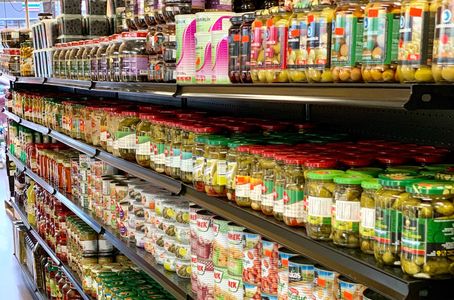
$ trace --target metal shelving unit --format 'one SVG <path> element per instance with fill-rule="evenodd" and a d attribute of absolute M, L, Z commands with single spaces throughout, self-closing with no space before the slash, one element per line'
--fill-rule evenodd
<path fill-rule="evenodd" d="M 46 300 L 48 299 L 37 287 L 34 281 L 33 280 L 32 276 L 28 270 L 17 258 L 15 254 L 13 254 L 14 257 L 20 269 L 26 285 L 31 292 L 31 294 L 34 300 Z"/>
<path fill-rule="evenodd" d="M 235 222 L 252 230 L 314 260 L 371 288 L 382 294 L 394 299 L 414 299 L 427 295 L 432 299 L 437 299 L 443 291 L 442 287 L 454 283 L 454 280 L 431 281 L 415 279 L 404 275 L 399 268 L 378 266 L 372 256 L 366 255 L 355 249 L 348 249 L 337 247 L 331 243 L 312 240 L 305 234 L 304 230 L 291 228 L 271 217 L 266 216 L 253 210 L 239 207 L 232 202 L 222 199 L 208 196 L 204 193 L 196 191 L 193 187 L 164 175 L 141 167 L 135 164 L 113 156 L 104 151 L 75 140 L 63 134 L 58 134 L 58 141 L 68 145 L 75 145 L 76 141 L 80 147 L 75 148 L 83 152 L 96 149 L 95 157 L 117 168 L 130 173 L 179 194 L 187 199 L 220 216 Z M 90 212 L 82 209 L 68 198 L 62 194 L 59 199 L 68 204 L 70 209 L 80 216 L 84 216 L 88 224 L 96 224 L 95 230 L 100 227 L 110 241 L 130 258 L 161 283 L 169 281 L 168 277 L 160 278 L 160 274 L 155 274 L 157 268 L 146 259 L 149 255 L 142 250 L 126 244 L 109 227 L 105 226 Z M 26 174 L 30 174 L 30 170 L 26 170 Z M 49 135 L 53 135 L 52 129 Z M 52 187 L 46 183 L 50 189 Z"/>

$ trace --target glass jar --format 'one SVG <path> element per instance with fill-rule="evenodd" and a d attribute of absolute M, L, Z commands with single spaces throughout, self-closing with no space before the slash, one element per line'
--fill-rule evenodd
<path fill-rule="evenodd" d="M 154 10 L 156 9 L 157 5 L 157 1 L 153 0 L 147 0 L 145 1 L 144 12 L 144 20 L 150 30 L 156 30 L 155 26 L 157 25 L 157 21 L 154 15 Z"/>
<path fill-rule="evenodd" d="M 65 79 L 66 77 L 66 61 L 65 59 L 66 53 L 68 50 L 68 45 L 67 43 L 63 43 L 62 45 L 61 43 L 61 49 L 59 53 L 59 59 L 58 57 L 59 67 L 58 66 L 59 73 L 59 78 Z"/>
<path fill-rule="evenodd" d="M 140 123 L 137 124 L 136 133 L 137 137 L 136 154 L 136 162 L 140 165 L 144 167 L 150 167 L 151 145 L 152 132 L 152 128 L 151 123 L 149 118 L 149 114 L 144 113 L 139 115 Z"/>
<path fill-rule="evenodd" d="M 183 125 L 181 135 L 182 140 L 181 145 L 181 150 L 180 173 L 180 177 L 183 182 L 188 183 L 193 183 L 193 153 L 192 153 L 196 136 L 194 126 L 190 125 Z"/>
<path fill-rule="evenodd" d="M 169 173 L 170 176 L 176 179 L 180 178 L 181 171 L 180 167 L 181 163 L 181 155 L 182 133 L 182 127 L 183 123 L 178 122 L 174 122 L 170 129 L 170 133 L 171 139 L 169 156 L 170 156 Z"/>
<path fill-rule="evenodd" d="M 343 174 L 343 172 L 339 170 L 315 170 L 307 172 L 306 192 L 307 198 L 307 217 L 306 228 L 308 236 L 317 240 L 332 240 L 332 212 L 331 214 L 334 198 L 334 192 L 335 186 L 333 179 Z"/>
<path fill-rule="evenodd" d="M 288 82 L 287 59 L 287 38 L 288 24 L 291 14 L 282 7 L 274 7 L 270 9 L 271 18 L 267 20 L 267 32 L 270 33 L 265 35 L 265 42 L 266 46 L 265 53 L 266 82 L 269 83 L 280 82 L 278 83 Z"/>
<path fill-rule="evenodd" d="M 121 35 L 117 34 L 113 34 L 109 39 L 111 44 L 107 51 L 108 61 L 108 72 L 107 76 L 108 81 L 115 82 L 119 82 L 121 77 L 119 58 L 119 50 L 121 43 L 122 45 Z"/>
<path fill-rule="evenodd" d="M 83 56 L 85 49 L 87 46 L 87 41 L 80 41 L 79 44 L 78 50 L 76 54 L 76 64 L 77 74 L 76 79 L 79 80 L 83 80 L 84 72 L 84 65 Z"/>
<path fill-rule="evenodd" d="M 91 78 L 91 52 L 93 45 L 92 41 L 88 40 L 90 41 L 86 41 L 83 54 L 82 55 L 83 73 L 82 80 L 90 80 Z"/>
<path fill-rule="evenodd" d="M 410 194 L 405 191 L 406 186 L 411 185 L 418 181 L 417 177 L 398 173 L 390 174 L 380 175 L 379 182 L 383 187 L 377 191 L 375 200 L 376 204 L 376 209 L 374 255 L 376 260 L 380 263 L 386 265 L 400 265 L 400 252 L 401 254 L 400 244 L 402 228 L 402 204 L 409 199 Z"/>
<path fill-rule="evenodd" d="M 307 44 L 308 54 L 306 74 L 308 82 L 332 82 L 333 78 L 330 67 L 331 51 L 331 46 L 332 24 L 335 15 L 334 2 L 335 1 L 317 0 L 315 5 L 312 3 L 312 11 L 307 16 L 308 23 L 307 34 Z"/>
<path fill-rule="evenodd" d="M 454 225 L 454 208 L 453 199 L 454 195 L 452 186 L 449 182 L 423 181 L 406 187 L 406 191 L 411 193 L 411 198 L 404 202 L 402 211 L 403 217 L 402 225 L 403 223 L 401 246 L 402 250 L 401 255 L 401 265 L 403 272 L 417 278 L 432 278 L 449 274 L 454 274 L 453 252 L 454 248 L 452 244 L 452 229 Z"/>
<path fill-rule="evenodd" d="M 247 207 L 251 206 L 250 191 L 250 180 L 253 157 L 250 153 L 250 146 L 245 145 L 237 147 L 237 156 L 236 160 L 237 166 L 237 172 L 235 178 L 235 201 L 237 205 Z"/>
<path fill-rule="evenodd" d="M 265 60 L 265 48 L 266 44 L 264 39 L 264 35 L 266 31 L 266 21 L 269 17 L 269 13 L 268 10 L 258 10 L 255 14 L 255 19 L 251 26 L 251 35 L 252 39 L 251 46 L 251 56 L 250 60 L 251 78 L 254 83 L 266 83 Z"/>
<path fill-rule="evenodd" d="M 334 205 L 332 231 L 334 244 L 350 248 L 357 248 L 360 246 L 359 239 L 359 226 L 361 218 L 360 215 L 360 201 L 362 190 L 361 183 L 366 179 L 372 177 L 361 175 L 356 175 L 346 174 L 334 178 L 335 187 L 334 194 Z"/>
<path fill-rule="evenodd" d="M 238 153 L 237 148 L 244 144 L 236 141 L 228 144 L 229 149 L 227 153 L 226 160 L 227 166 L 226 179 L 226 194 L 229 201 L 235 201 L 235 181 L 238 167 L 237 163 L 237 159 Z"/>
<path fill-rule="evenodd" d="M 275 198 L 273 204 L 273 215 L 278 221 L 283 221 L 284 203 L 285 178 L 286 171 L 286 167 L 285 160 L 287 156 L 291 156 L 289 152 L 275 152 L 273 157 L 275 161 L 275 167 L 273 171 L 274 181 L 274 188 Z"/>
<path fill-rule="evenodd" d="M 61 44 L 57 44 L 54 46 L 53 59 L 53 77 L 58 78 L 60 77 L 60 64 L 59 59 L 60 53 L 62 50 Z"/>
<path fill-rule="evenodd" d="M 240 28 L 240 41 L 241 39 L 239 55 L 240 59 L 239 65 L 240 67 L 241 81 L 243 83 L 252 83 L 251 72 L 250 74 L 251 51 L 251 38 L 252 24 L 255 19 L 255 13 L 247 13 L 243 15 L 243 22 Z"/>
<path fill-rule="evenodd" d="M 64 59 L 65 65 L 65 71 L 64 78 L 67 79 L 71 79 L 72 69 L 71 70 L 72 65 L 72 61 L 71 58 L 73 58 L 73 55 L 72 55 L 74 47 L 75 42 L 69 42 L 68 45 L 67 50 L 66 50 Z"/>
<path fill-rule="evenodd" d="M 250 153 L 252 157 L 251 167 L 250 174 L 250 192 L 249 196 L 251 204 L 251 208 L 254 210 L 261 210 L 261 202 L 263 183 L 263 171 L 261 167 L 259 162 L 262 155 L 264 151 L 264 147 L 260 146 L 250 146 Z"/>
<path fill-rule="evenodd" d="M 70 79 L 77 80 L 78 76 L 78 64 L 77 55 L 79 51 L 79 49 L 82 43 L 80 42 L 73 42 L 72 44 L 72 48 L 69 57 Z"/>
<path fill-rule="evenodd" d="M 401 82 L 432 82 L 434 79 L 432 73 L 432 58 L 433 48 L 436 7 L 431 1 L 425 0 L 407 0 L 402 2 L 401 15 L 400 33 L 398 52 L 398 60 L 399 64 L 398 69 L 399 77 Z"/>
<path fill-rule="evenodd" d="M 229 42 L 229 78 L 232 83 L 241 83 L 240 69 L 241 71 L 240 62 L 241 36 L 240 24 L 242 26 L 242 16 L 232 16 L 230 20 L 232 25 L 229 29 L 229 34 L 228 38 Z"/>
<path fill-rule="evenodd" d="M 97 56 L 97 52 L 100 46 L 100 41 L 99 39 L 95 39 L 92 41 L 92 45 L 89 56 L 90 62 L 90 80 L 95 81 L 99 80 L 98 79 L 98 67 Z"/>
<path fill-rule="evenodd" d="M 361 68 L 362 49 L 364 22 L 364 10 L 365 4 L 363 0 L 344 1 L 344 0 L 338 3 L 335 13 L 335 18 L 333 27 L 332 40 L 331 60 L 332 74 L 334 82 L 358 82 L 362 81 Z"/>
<path fill-rule="evenodd" d="M 365 10 L 363 40 L 362 77 L 365 82 L 394 82 L 399 80 L 396 71 L 397 65 L 398 41 L 400 18 L 400 2 L 388 0 L 373 1 L 366 6 Z"/>
<path fill-rule="evenodd" d="M 148 66 L 149 62 L 145 47 L 146 42 L 147 32 L 124 32 L 122 35 L 122 43 L 119 49 L 119 53 L 121 74 L 121 82 L 143 82 L 148 80 Z"/>
<path fill-rule="evenodd" d="M 306 220 L 304 202 L 304 181 L 303 166 L 305 159 L 297 156 L 287 156 L 284 161 L 286 165 L 285 170 L 285 182 L 284 197 L 283 199 L 284 203 L 283 220 L 287 226 L 298 227 L 304 226 Z"/>
<path fill-rule="evenodd" d="M 137 124 L 141 121 L 138 117 L 138 113 L 134 111 L 123 111 L 121 115 L 121 119 L 118 125 L 118 130 L 115 134 L 115 141 L 117 142 L 119 154 L 123 159 L 131 161 L 135 161 L 136 157 L 136 130 Z"/>
<path fill-rule="evenodd" d="M 360 200 L 361 218 L 359 226 L 359 230 L 360 248 L 363 253 L 370 254 L 374 254 L 374 242 L 375 218 L 375 200 L 377 191 L 381 188 L 381 186 L 378 181 L 378 179 L 366 179 L 361 184 L 362 189 L 363 189 Z"/>
<path fill-rule="evenodd" d="M 452 62 L 454 58 L 454 54 L 452 53 L 453 41 L 453 37 L 451 31 L 454 21 L 450 13 L 452 5 L 451 1 L 447 0 L 440 0 L 432 2 L 430 11 L 436 11 L 435 24 L 435 34 L 433 44 L 433 61 L 432 68 L 433 76 L 436 82 L 454 82 L 454 66 Z"/>
<path fill-rule="evenodd" d="M 108 54 L 107 53 L 107 49 L 109 45 L 109 38 L 107 37 L 101 37 L 99 40 L 99 46 L 96 53 L 97 70 L 98 70 L 97 80 L 100 81 L 106 81 L 107 79 L 108 68 L 107 61 Z"/>
<path fill-rule="evenodd" d="M 306 46 L 307 42 L 307 15 L 310 9 L 310 2 L 302 1 L 297 3 L 293 11 L 294 12 L 289 21 L 288 38 L 288 59 L 287 63 L 289 78 L 289 82 L 305 82 L 307 81 L 305 69 L 307 64 L 307 50 Z"/>
<path fill-rule="evenodd" d="M 224 139 L 220 138 L 209 138 L 206 144 L 204 158 L 205 156 L 206 165 L 204 171 L 203 179 L 205 187 L 205 192 L 210 196 L 225 196 L 226 194 L 225 185 L 226 187 L 226 156 L 228 148 L 228 141 Z"/>

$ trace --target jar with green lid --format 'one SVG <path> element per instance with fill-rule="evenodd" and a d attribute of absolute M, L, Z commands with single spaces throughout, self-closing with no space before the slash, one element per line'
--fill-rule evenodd
<path fill-rule="evenodd" d="M 326 0 L 317 0 L 312 2 L 312 10 L 307 16 L 307 43 L 306 47 L 308 52 L 306 75 L 308 82 L 332 82 L 333 78 L 330 66 L 331 62 L 331 46 L 332 24 L 334 18 L 335 10 L 334 1 Z"/>
<path fill-rule="evenodd" d="M 359 167 L 357 168 L 353 168 L 346 170 L 346 174 L 359 175 L 364 175 L 373 177 L 377 177 L 380 174 L 384 172 L 384 170 L 380 168 L 372 167 Z"/>
<path fill-rule="evenodd" d="M 406 191 L 412 195 L 403 205 L 402 213 L 403 215 L 403 224 L 401 244 L 401 265 L 403 272 L 417 278 L 431 278 L 442 277 L 448 275 L 454 275 L 454 247 L 452 233 L 454 229 L 454 186 L 451 182 L 433 181 L 422 181 L 406 187 Z"/>
<path fill-rule="evenodd" d="M 415 176 L 396 173 L 390 174 L 383 174 L 379 176 L 379 182 L 383 187 L 377 191 L 375 199 L 376 205 L 376 209 L 375 232 L 374 237 L 375 241 L 374 246 L 374 256 L 378 262 L 387 265 L 400 265 L 400 255 L 401 251 L 400 246 L 402 227 L 402 204 L 409 199 L 410 195 L 406 190 L 406 186 L 411 185 L 422 179 Z"/>
<path fill-rule="evenodd" d="M 284 203 L 285 176 L 286 165 L 284 161 L 286 157 L 292 154 L 289 152 L 284 151 L 280 152 L 275 152 L 273 156 L 275 163 L 275 167 L 273 171 L 274 183 L 274 192 L 275 196 L 273 204 L 273 215 L 278 221 L 283 221 Z"/>
<path fill-rule="evenodd" d="M 344 174 L 343 171 L 337 170 L 313 170 L 306 173 L 307 178 L 305 190 L 307 197 L 307 217 L 306 228 L 308 236 L 317 240 L 332 240 L 332 209 L 334 202 L 334 195 L 335 183 L 333 182 L 334 178 Z"/>
<path fill-rule="evenodd" d="M 401 13 L 400 35 L 398 53 L 398 63 L 399 61 L 398 71 L 401 82 L 433 82 L 432 67 L 432 56 L 433 48 L 436 7 L 430 0 L 406 0 L 402 2 Z"/>
<path fill-rule="evenodd" d="M 449 0 L 437 0 L 432 2 L 430 11 L 436 11 L 435 18 L 435 33 L 433 43 L 433 59 L 432 68 L 433 76 L 436 82 L 454 82 L 454 54 L 453 50 L 454 46 L 454 37 L 452 33 L 452 28 L 454 25 L 454 18 L 452 18 L 452 2 Z"/>
<path fill-rule="evenodd" d="M 362 64 L 362 77 L 365 82 L 394 82 L 399 81 L 397 69 L 398 48 L 399 36 L 401 3 L 399 1 L 385 0 L 372 0 L 365 8 L 363 39 Z"/>
<path fill-rule="evenodd" d="M 229 149 L 226 156 L 227 171 L 226 172 L 226 194 L 229 201 L 235 201 L 235 185 L 236 187 L 235 181 L 238 168 L 237 159 L 238 153 L 237 148 L 246 144 L 240 141 L 235 141 L 228 144 Z"/>
<path fill-rule="evenodd" d="M 272 149 L 263 151 L 262 157 L 259 160 L 259 164 L 263 172 L 263 186 L 261 204 L 261 210 L 264 214 L 269 216 L 273 215 L 274 200 L 275 192 L 274 188 L 275 174 L 276 160 L 275 162 L 274 156 L 276 151 Z"/>
<path fill-rule="evenodd" d="M 310 10 L 311 1 L 299 1 L 294 5 L 293 14 L 289 20 L 288 39 L 288 60 L 287 64 L 289 77 L 289 82 L 305 82 L 307 81 L 305 69 L 307 64 L 307 50 L 306 46 L 307 42 L 307 16 Z"/>
<path fill-rule="evenodd" d="M 149 119 L 149 114 L 144 113 L 139 115 L 140 122 L 137 124 L 136 133 L 137 137 L 136 154 L 136 162 L 140 165 L 144 167 L 150 167 L 151 145 L 152 132 L 152 128 L 151 123 Z"/>
<path fill-rule="evenodd" d="M 361 251 L 367 254 L 374 254 L 374 241 L 375 219 L 375 203 L 376 193 L 381 187 L 377 179 L 368 179 L 361 182 L 362 191 L 360 200 L 361 218 L 359 226 L 359 233 L 360 247 Z"/>
<path fill-rule="evenodd" d="M 136 151 L 136 129 L 137 125 L 140 121 L 139 117 L 137 112 L 133 111 L 123 111 L 118 125 L 118 129 L 115 133 L 115 141 L 118 147 L 119 154 L 123 159 L 131 161 L 135 161 Z"/>
<path fill-rule="evenodd" d="M 190 125 L 182 125 L 181 130 L 181 149 L 180 172 L 180 177 L 183 182 L 188 183 L 193 183 L 193 153 L 192 153 L 195 141 L 196 135 L 194 126 Z"/>
<path fill-rule="evenodd" d="M 364 0 L 356 0 L 350 1 L 342 0 L 337 5 L 333 27 L 331 59 L 333 80 L 336 82 L 358 82 L 362 81 L 361 69 L 361 65 L 364 22 L 364 8 L 366 4 Z"/>
<path fill-rule="evenodd" d="M 210 126 L 194 126 L 195 137 L 192 151 L 193 163 L 193 171 L 192 175 L 193 179 L 192 181 L 195 189 L 202 192 L 205 191 L 204 179 L 204 175 L 206 163 L 205 158 L 205 150 L 208 139 L 210 135 L 218 133 L 220 129 L 218 127 Z"/>
<path fill-rule="evenodd" d="M 263 171 L 259 162 L 262 156 L 264 149 L 262 146 L 250 146 L 250 153 L 252 158 L 250 174 L 250 192 L 249 196 L 252 210 L 261 210 L 261 200 L 263 184 Z"/>
<path fill-rule="evenodd" d="M 287 226 L 298 227 L 304 226 L 306 219 L 306 215 L 304 201 L 304 183 L 305 183 L 303 170 L 303 166 L 305 159 L 298 156 L 287 156 L 284 161 L 286 165 L 285 172 L 285 185 L 283 202 L 284 200 L 283 220 Z"/>
<path fill-rule="evenodd" d="M 250 146 L 246 145 L 236 147 L 237 155 L 236 160 L 237 168 L 237 172 L 235 176 L 235 201 L 237 205 L 247 207 L 251 206 L 250 193 L 250 183 L 251 169 L 253 158 L 250 152 Z"/>
<path fill-rule="evenodd" d="M 205 156 L 206 165 L 204 171 L 203 179 L 205 187 L 205 191 L 208 195 L 213 196 L 225 196 L 226 194 L 225 185 L 226 187 L 226 156 L 228 148 L 228 140 L 221 138 L 209 138 L 206 144 L 204 158 Z"/>
<path fill-rule="evenodd" d="M 359 226 L 361 218 L 360 213 L 361 212 L 360 201 L 362 190 L 361 183 L 366 179 L 370 178 L 372 177 L 361 175 L 352 175 L 346 174 L 334 178 L 335 187 L 334 194 L 334 205 L 332 231 L 334 244 L 350 248 L 357 248 L 360 246 L 359 239 Z"/>

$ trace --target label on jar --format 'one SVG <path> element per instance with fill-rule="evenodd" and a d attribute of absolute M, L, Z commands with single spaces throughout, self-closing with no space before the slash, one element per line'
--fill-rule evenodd
<path fill-rule="evenodd" d="M 363 208 L 365 207 L 361 208 L 361 219 L 359 229 L 360 234 L 364 237 L 372 237 L 374 236 L 375 224 L 375 209 L 373 208 Z"/>
<path fill-rule="evenodd" d="M 203 181 L 204 181 L 206 185 L 216 185 L 217 169 L 217 159 L 207 159 L 206 161 L 206 165 L 204 170 Z"/>
<path fill-rule="evenodd" d="M 109 241 L 101 239 L 102 240 L 98 240 L 98 252 L 108 253 L 113 251 L 113 246 Z"/>
<path fill-rule="evenodd" d="M 214 184 L 221 185 L 226 185 L 227 181 L 226 172 L 227 174 L 227 164 L 226 160 L 217 160 L 216 165 L 217 172 L 216 175 L 216 183 Z"/>
<path fill-rule="evenodd" d="M 247 300 L 258 299 L 262 299 L 261 297 L 261 293 L 260 284 L 256 285 L 257 284 L 252 284 L 244 282 L 243 281 L 244 293 L 244 299 Z"/>
<path fill-rule="evenodd" d="M 367 11 L 364 19 L 363 48 L 363 63 L 368 64 L 391 64 L 397 60 L 399 36 L 399 28 L 400 18 L 398 14 L 387 13 L 386 9 L 378 8 L 372 8 Z"/>
<path fill-rule="evenodd" d="M 393 209 L 385 209 L 377 207 L 376 210 L 375 235 L 375 239 L 378 243 L 383 244 L 389 244 L 397 246 L 400 244 L 402 223 L 402 214 L 400 211 Z"/>
<path fill-rule="evenodd" d="M 426 65 L 431 63 L 432 58 L 435 18 L 435 13 L 428 11 L 427 3 L 419 3 L 415 2 L 403 7 L 400 18 L 400 35 L 398 55 L 399 63 L 403 65 Z"/>
<path fill-rule="evenodd" d="M 331 215 L 333 202 L 333 198 L 326 198 L 320 197 L 308 196 L 307 199 L 308 203 L 307 204 L 307 219 L 308 223 L 315 225 L 331 225 Z"/>
<path fill-rule="evenodd" d="M 284 186 L 279 184 L 276 184 L 274 190 L 274 198 L 273 211 L 276 213 L 283 213 L 284 209 L 284 198 L 283 200 L 284 194 Z"/>
<path fill-rule="evenodd" d="M 314 283 L 315 269 L 314 265 L 306 264 L 302 264 L 289 262 L 288 269 L 288 281 L 287 294 L 289 299 L 294 300 L 313 299 L 313 289 Z"/>
<path fill-rule="evenodd" d="M 362 61 L 363 41 L 363 33 L 364 25 L 363 18 L 358 18 L 352 14 L 338 13 L 335 19 L 335 23 L 333 27 L 331 62 L 333 66 L 355 66 Z"/>
<path fill-rule="evenodd" d="M 304 204 L 304 191 L 302 190 L 291 190 L 285 189 L 284 194 L 283 200 L 284 204 L 284 216 L 301 219 L 304 220 L 305 218 L 305 213 L 306 215 Z"/>
<path fill-rule="evenodd" d="M 454 54 L 452 50 L 452 46 L 454 39 L 454 29 L 453 31 L 454 19 L 453 17 L 454 5 L 450 2 L 443 3 L 437 8 L 436 16 L 435 31 L 435 36 L 434 40 L 437 45 L 433 54 L 433 58 L 435 63 L 441 64 L 445 64 L 454 65 Z"/>
<path fill-rule="evenodd" d="M 264 30 L 262 22 L 258 20 L 254 20 L 254 26 L 253 30 L 251 34 L 252 38 L 251 45 L 251 54 L 250 65 L 254 67 L 254 69 L 255 69 L 263 67 L 264 63 L 264 59 L 263 38 L 263 34 Z M 239 35 L 238 37 L 238 41 L 240 39 Z"/>
<path fill-rule="evenodd" d="M 325 68 L 330 66 L 330 56 L 331 49 L 330 45 L 331 41 L 332 23 L 328 22 L 328 18 L 320 15 L 309 14 L 307 18 L 308 27 L 307 30 L 307 41 L 306 46 L 308 50 L 308 58 L 307 63 L 308 67 L 317 68 Z"/>
<path fill-rule="evenodd" d="M 194 168 L 193 173 L 193 180 L 196 181 L 203 181 L 204 172 L 205 164 L 205 158 L 203 157 L 194 157 L 193 168 Z"/>
<path fill-rule="evenodd" d="M 273 207 L 274 203 L 274 198 L 275 194 L 274 193 L 274 181 L 272 180 L 264 180 L 262 187 L 262 192 L 261 201 L 263 206 L 269 207 Z"/>
<path fill-rule="evenodd" d="M 427 219 L 425 218 L 411 218 L 407 216 L 404 216 L 402 234 L 402 243 L 401 248 L 404 254 L 406 254 L 411 258 L 412 255 L 432 257 L 437 257 L 454 256 L 454 240 L 453 236 L 454 230 L 454 220 Z"/>
<path fill-rule="evenodd" d="M 237 168 L 237 163 L 235 162 L 231 162 L 227 161 L 226 180 L 226 187 L 231 189 L 235 189 L 236 183 L 235 185 L 235 180 Z"/>
<path fill-rule="evenodd" d="M 132 56 L 122 56 L 121 59 L 121 74 L 127 78 L 136 78 L 139 76 L 146 76 L 148 75 L 148 71 L 149 57 L 146 55 L 136 55 Z"/>
<path fill-rule="evenodd" d="M 115 140 L 117 144 L 118 149 L 136 149 L 136 133 L 133 131 L 117 131 L 115 134 Z"/>
<path fill-rule="evenodd" d="M 265 64 L 267 67 L 271 67 L 286 68 L 287 62 L 287 43 L 286 39 L 288 30 L 287 26 L 283 25 L 275 25 L 272 18 L 267 21 L 267 28 L 265 34 L 266 45 L 265 54 Z"/>
<path fill-rule="evenodd" d="M 79 242 L 81 246 L 83 254 L 84 253 L 90 253 L 97 252 L 98 250 L 98 241 L 96 240 L 88 240 L 86 241 L 79 241 Z"/>
<path fill-rule="evenodd" d="M 171 167 L 172 160 L 171 149 L 169 145 L 165 145 L 164 151 L 165 161 L 164 163 L 166 167 Z"/>
<path fill-rule="evenodd" d="M 165 163 L 165 144 L 157 144 L 155 148 L 154 149 L 154 163 L 157 165 L 164 165 Z"/>
<path fill-rule="evenodd" d="M 151 141 L 150 137 L 146 136 L 137 136 L 137 143 L 136 154 L 138 155 L 142 155 L 147 156 L 151 155 Z"/>
<path fill-rule="evenodd" d="M 333 212 L 334 218 L 334 222 L 333 227 L 339 230 L 345 230 L 357 232 L 359 231 L 359 223 L 361 218 L 360 215 L 360 210 L 361 210 L 359 201 L 341 201 L 337 200 L 335 203 L 335 211 Z"/>
<path fill-rule="evenodd" d="M 288 30 L 288 67 L 289 69 L 304 65 L 307 63 L 307 52 L 306 48 L 307 40 L 307 19 L 293 18 L 290 22 Z"/>
<path fill-rule="evenodd" d="M 252 201 L 261 203 L 262 189 L 263 183 L 261 179 L 251 177 L 250 180 L 250 194 L 249 196 Z"/>
<path fill-rule="evenodd" d="M 181 150 L 178 148 L 172 148 L 170 155 L 171 157 L 170 166 L 171 168 L 175 168 L 179 169 L 180 168 L 181 160 L 181 155 L 180 157 Z"/>
<path fill-rule="evenodd" d="M 235 179 L 235 193 L 236 197 L 247 198 L 249 198 L 250 192 L 250 176 L 237 175 Z"/>
<path fill-rule="evenodd" d="M 181 154 L 181 159 L 180 168 L 182 172 L 192 173 L 193 171 L 193 161 L 192 152 L 187 152 L 183 151 Z"/>

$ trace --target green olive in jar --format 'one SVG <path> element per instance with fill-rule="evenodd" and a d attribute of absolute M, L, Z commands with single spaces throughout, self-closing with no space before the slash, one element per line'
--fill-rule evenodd
<path fill-rule="evenodd" d="M 376 193 L 381 187 L 377 179 L 369 179 L 362 182 L 361 186 L 363 190 L 360 201 L 361 211 L 361 220 L 359 225 L 359 229 L 360 247 L 361 251 L 368 254 L 374 254 L 374 241 L 375 219 L 375 203 Z"/>

